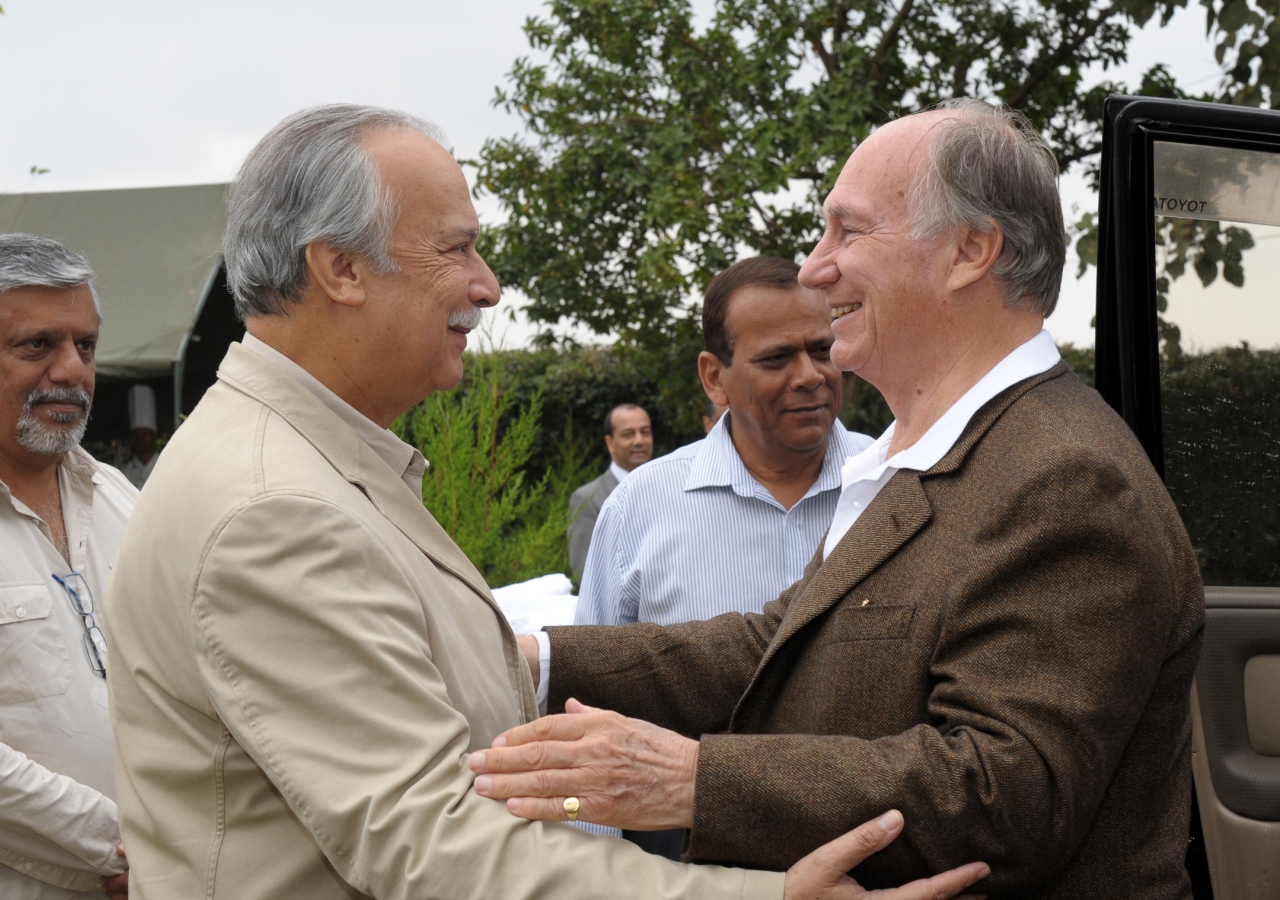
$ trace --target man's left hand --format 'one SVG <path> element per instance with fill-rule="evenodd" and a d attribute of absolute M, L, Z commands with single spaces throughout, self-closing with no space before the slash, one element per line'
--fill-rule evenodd
<path fill-rule="evenodd" d="M 479 795 L 506 801 L 511 813 L 529 819 L 561 821 L 568 819 L 563 802 L 569 797 L 579 798 L 581 820 L 632 830 L 657 830 L 692 826 L 698 743 L 644 721 L 589 707 L 571 698 L 566 704 L 566 714 L 545 717 L 507 731 L 495 739 L 491 749 L 474 752 L 468 764 L 478 775 L 474 786 Z"/>

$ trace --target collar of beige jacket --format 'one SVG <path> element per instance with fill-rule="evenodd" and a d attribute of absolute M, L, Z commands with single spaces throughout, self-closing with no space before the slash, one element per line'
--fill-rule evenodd
<path fill-rule="evenodd" d="M 487 584 L 468 558 L 406 486 L 403 480 L 339 417 L 288 373 L 237 343 L 232 343 L 218 370 L 218 378 L 229 386 L 253 398 L 284 419 L 326 459 L 344 478 L 362 492 L 368 500 L 433 562 L 465 582 L 497 610 Z"/>
<path fill-rule="evenodd" d="M 928 472 L 920 473 L 905 469 L 897 471 L 792 601 L 757 670 L 756 678 L 765 665 L 790 638 L 833 606 L 902 547 L 929 522 L 932 509 L 921 483 L 922 479 L 955 471 L 973 448 L 1006 410 L 1020 397 L 1039 384 L 1065 374 L 1068 370 L 1066 363 L 1059 363 L 1046 371 L 1013 385 L 991 400 L 974 415 L 952 448 Z"/>

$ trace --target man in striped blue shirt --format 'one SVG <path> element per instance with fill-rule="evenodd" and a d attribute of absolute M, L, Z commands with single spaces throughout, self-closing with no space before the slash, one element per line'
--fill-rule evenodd
<path fill-rule="evenodd" d="M 585 567 L 574 624 L 621 624 L 638 621 L 667 624 L 706 619 L 729 611 L 756 612 L 799 578 L 832 520 L 841 489 L 841 465 L 871 443 L 871 437 L 847 432 L 837 419 L 841 396 L 840 371 L 829 358 L 833 338 L 829 308 L 821 294 L 798 285 L 799 266 L 790 260 L 761 257 L 741 261 L 717 276 L 707 288 L 703 311 L 705 350 L 699 358 L 699 373 L 709 398 L 730 409 L 705 438 L 636 469 L 609 497 L 600 512 Z"/>

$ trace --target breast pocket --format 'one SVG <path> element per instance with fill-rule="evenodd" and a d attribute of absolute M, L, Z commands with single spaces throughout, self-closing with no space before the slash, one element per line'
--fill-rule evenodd
<path fill-rule="evenodd" d="M 11 703 L 59 694 L 65 691 L 71 683 L 73 675 L 69 650 L 63 631 L 51 617 L 53 598 L 47 587 L 40 583 L 0 584 L 0 703 Z"/>
<path fill-rule="evenodd" d="M 834 610 L 824 630 L 824 643 L 835 644 L 856 641 L 891 641 L 902 640 L 908 637 L 916 607 L 905 605 L 868 606 L 846 605 Z"/>

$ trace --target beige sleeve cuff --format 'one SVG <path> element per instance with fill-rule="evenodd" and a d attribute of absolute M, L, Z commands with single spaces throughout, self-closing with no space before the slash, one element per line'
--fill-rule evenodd
<path fill-rule="evenodd" d="M 742 894 L 743 900 L 782 900 L 784 893 L 785 873 L 768 871 L 748 870 L 744 872 L 744 881 Z"/>

